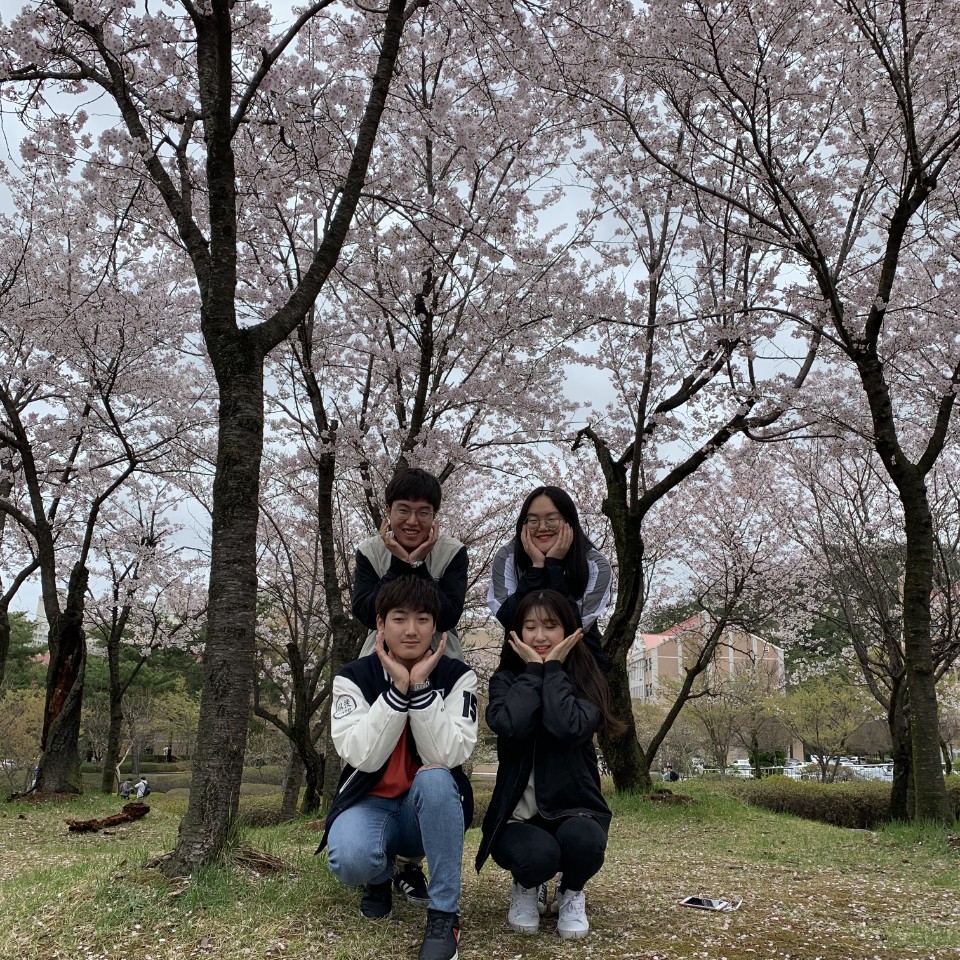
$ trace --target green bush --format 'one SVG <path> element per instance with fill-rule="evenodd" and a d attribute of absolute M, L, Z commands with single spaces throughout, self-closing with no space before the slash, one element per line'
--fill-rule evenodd
<path fill-rule="evenodd" d="M 953 773 L 945 778 L 948 795 L 951 801 L 955 818 L 960 821 L 960 773 Z"/>
<path fill-rule="evenodd" d="M 153 774 L 188 772 L 192 769 L 191 761 L 179 761 L 172 763 L 149 761 L 142 761 L 139 768 L 141 773 L 149 776 Z M 81 766 L 82 774 L 95 774 L 99 776 L 103 766 L 95 762 L 84 762 Z M 132 762 L 129 758 L 120 765 L 121 775 L 133 776 Z"/>
<path fill-rule="evenodd" d="M 251 783 L 270 784 L 277 786 L 282 785 L 284 776 L 284 768 L 276 765 L 252 766 L 246 765 L 243 770 L 243 781 Z"/>
<path fill-rule="evenodd" d="M 827 784 L 809 781 L 796 781 L 780 775 L 760 780 L 740 780 L 727 784 L 730 790 L 753 805 L 776 812 L 789 814 L 841 827 L 871 829 L 890 821 L 889 808 L 891 787 L 888 783 L 859 781 Z M 960 776 L 951 776 L 946 779 L 948 793 L 956 817 L 960 819 Z"/>
<path fill-rule="evenodd" d="M 475 780 L 472 784 L 474 799 L 474 812 L 471 826 L 476 827 L 481 827 L 492 796 L 493 786 L 492 782 L 478 784 Z"/>
<path fill-rule="evenodd" d="M 271 795 L 245 795 L 246 791 L 241 788 L 241 798 L 237 815 L 235 822 L 237 826 L 256 828 L 274 826 L 281 822 L 280 812 L 282 799 L 281 795 L 275 792 Z M 248 785 L 252 786 L 264 786 L 262 785 Z"/>
<path fill-rule="evenodd" d="M 775 812 L 789 814 L 841 827 L 871 829 L 889 821 L 890 785 L 878 782 L 823 783 L 806 781 L 795 781 L 779 775 L 759 780 L 742 780 L 729 785 L 730 790 L 753 805 Z"/>

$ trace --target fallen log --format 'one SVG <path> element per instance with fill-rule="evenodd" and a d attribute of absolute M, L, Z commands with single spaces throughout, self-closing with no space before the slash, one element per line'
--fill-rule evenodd
<path fill-rule="evenodd" d="M 145 816 L 150 810 L 149 805 L 139 802 L 129 802 L 123 806 L 121 812 L 102 819 L 79 820 L 68 818 L 64 821 L 68 824 L 68 830 L 74 832 L 96 832 L 102 829 L 137 820 Z"/>

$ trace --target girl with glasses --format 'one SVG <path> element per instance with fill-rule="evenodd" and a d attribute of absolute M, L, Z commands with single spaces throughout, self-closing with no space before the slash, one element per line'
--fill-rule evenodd
<path fill-rule="evenodd" d="M 597 621 L 606 609 L 610 597 L 612 574 L 610 563 L 596 548 L 582 530 L 576 506 L 568 493 L 556 486 L 539 486 L 524 499 L 517 521 L 515 537 L 501 547 L 494 558 L 491 583 L 488 592 L 488 605 L 507 632 L 512 629 L 520 602 L 531 592 L 550 589 L 562 594 L 571 605 L 578 624 L 584 630 L 584 642 L 601 666 L 606 666 Z"/>

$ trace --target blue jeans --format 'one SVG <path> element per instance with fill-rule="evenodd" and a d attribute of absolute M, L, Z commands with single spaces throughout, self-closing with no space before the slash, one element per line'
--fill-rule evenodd
<path fill-rule="evenodd" d="M 406 857 L 426 856 L 430 874 L 428 888 L 431 909 L 459 914 L 459 902 L 464 834 L 463 814 L 458 787 L 449 770 L 437 766 L 418 770 L 408 792 L 396 798 L 367 796 L 342 812 L 331 827 L 328 838 L 328 860 L 331 871 L 343 883 L 352 886 L 381 883 L 392 878 L 394 871 L 393 858 L 398 855 Z"/>

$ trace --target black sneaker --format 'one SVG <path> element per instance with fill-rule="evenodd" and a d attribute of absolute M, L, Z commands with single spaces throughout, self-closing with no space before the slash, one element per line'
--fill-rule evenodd
<path fill-rule="evenodd" d="M 430 900 L 425 876 L 421 867 L 415 863 L 408 863 L 394 875 L 393 882 L 396 889 L 404 895 L 409 902 L 425 907 L 429 906 Z"/>
<path fill-rule="evenodd" d="M 369 883 L 365 885 L 364 892 L 361 900 L 360 909 L 361 916 L 368 919 L 376 920 L 390 918 L 392 911 L 392 885 L 390 879 L 378 884 Z"/>
<path fill-rule="evenodd" d="M 428 908 L 426 929 L 418 960 L 458 960 L 458 944 L 460 931 L 458 915 Z"/>

